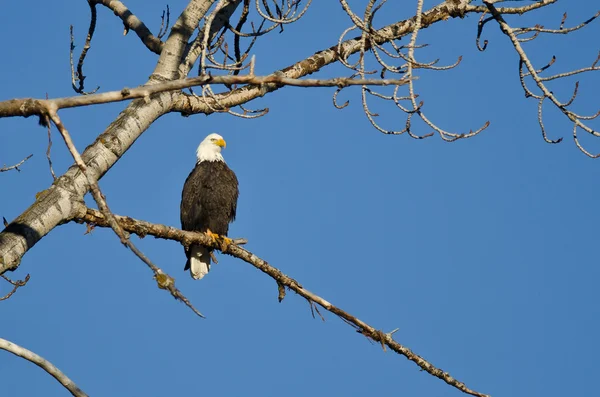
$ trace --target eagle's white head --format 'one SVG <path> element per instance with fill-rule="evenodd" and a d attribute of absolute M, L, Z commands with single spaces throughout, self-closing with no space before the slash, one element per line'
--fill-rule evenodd
<path fill-rule="evenodd" d="M 198 163 L 205 161 L 213 162 L 214 161 L 225 161 L 221 153 L 222 148 L 226 148 L 226 143 L 222 136 L 216 133 L 212 133 L 205 138 L 200 144 L 197 149 L 197 159 Z"/>

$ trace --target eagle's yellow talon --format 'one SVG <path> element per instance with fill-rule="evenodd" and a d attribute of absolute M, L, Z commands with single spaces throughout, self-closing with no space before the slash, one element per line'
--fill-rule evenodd
<path fill-rule="evenodd" d="M 232 244 L 233 244 L 233 240 L 225 236 L 221 236 L 222 241 L 221 242 L 221 250 L 224 251 Z"/>
<path fill-rule="evenodd" d="M 221 252 L 222 251 L 226 250 L 233 242 L 233 240 L 225 236 L 214 233 L 208 229 L 206 232 L 213 241 L 215 244 L 220 243 Z"/>
<path fill-rule="evenodd" d="M 206 232 L 206 233 L 213 241 L 213 243 L 217 243 L 217 242 L 220 237 L 218 234 L 214 233 L 208 229 Z"/>

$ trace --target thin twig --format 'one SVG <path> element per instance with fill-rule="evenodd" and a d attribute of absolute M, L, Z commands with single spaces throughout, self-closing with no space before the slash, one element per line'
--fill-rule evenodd
<path fill-rule="evenodd" d="M 4 166 L 0 168 L 0 172 L 5 172 L 14 169 L 19 172 L 21 172 L 20 171 L 19 167 L 26 161 L 34 155 L 32 154 L 31 154 L 25 158 L 15 165 L 9 166 L 4 165 Z"/>
<path fill-rule="evenodd" d="M 72 84 L 74 91 L 83 95 L 93 94 L 100 88 L 99 86 L 89 92 L 84 91 L 84 81 L 86 77 L 83 73 L 83 66 L 88 51 L 91 47 L 91 42 L 93 38 L 95 30 L 97 18 L 97 14 L 94 2 L 89 1 L 88 3 L 91 12 L 90 23 L 84 46 L 80 55 L 77 66 L 77 71 L 74 70 L 73 54 L 75 47 L 74 41 L 73 26 L 70 26 L 70 60 Z"/>
<path fill-rule="evenodd" d="M 51 153 L 52 141 L 51 130 L 52 130 L 50 122 L 46 122 L 47 128 L 48 144 L 46 152 L 46 156 L 48 161 L 49 167 L 50 172 L 54 180 L 58 179 L 57 178 L 53 169 L 53 164 L 51 158 Z M 46 100 L 48 100 L 48 94 L 46 94 Z"/>
<path fill-rule="evenodd" d="M 597 116 L 583 116 L 574 112 L 567 108 L 575 99 L 577 92 L 577 85 L 573 94 L 569 100 L 563 103 L 556 96 L 545 84 L 543 78 L 538 75 L 547 68 L 536 69 L 527 55 L 516 33 L 516 30 L 507 23 L 500 10 L 494 6 L 494 0 L 482 0 L 490 13 L 499 25 L 500 29 L 510 40 L 515 50 L 520 57 L 519 66 L 519 73 L 522 86 L 527 96 L 533 97 L 539 100 L 538 105 L 538 118 L 544 139 L 550 143 L 557 143 L 561 140 L 551 140 L 547 138 L 542 118 L 542 108 L 543 102 L 546 98 L 558 108 L 569 120 L 573 122 L 573 137 L 577 147 L 585 154 L 590 157 L 595 158 L 600 157 L 600 153 L 593 154 L 583 148 L 579 142 L 577 134 L 578 127 L 583 130 L 596 137 L 600 137 L 600 131 L 595 130 L 585 124 L 582 120 L 589 120 Z M 531 77 L 540 91 L 541 95 L 534 94 L 527 86 L 524 79 L 527 76 Z M 579 69 L 577 72 L 600 70 L 594 61 L 591 68 Z M 565 73 L 562 77 L 576 73 Z M 527 69 L 528 73 L 523 72 L 523 66 Z M 588 25 L 586 22 L 580 26 Z M 597 15 L 589 21 L 594 19 Z"/>
<path fill-rule="evenodd" d="M 1 277 L 8 282 L 13 285 L 13 289 L 7 294 L 2 297 L 0 297 L 0 301 L 8 299 L 17 291 L 17 289 L 25 285 L 26 285 L 30 278 L 30 274 L 27 274 L 25 279 L 24 280 L 20 280 L 14 281 L 10 279 L 6 276 L 4 275 L 0 275 L 0 277 Z"/>
<path fill-rule="evenodd" d="M 157 35 L 158 39 L 162 39 L 166 34 L 170 25 L 170 9 L 168 4 L 166 7 L 166 21 L 165 18 L 165 11 L 164 9 L 161 18 L 161 25 L 159 29 L 159 31 Z"/>

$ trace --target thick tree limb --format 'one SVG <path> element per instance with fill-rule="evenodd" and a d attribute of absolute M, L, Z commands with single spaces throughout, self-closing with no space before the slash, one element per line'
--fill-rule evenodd
<path fill-rule="evenodd" d="M 345 311 L 339 308 L 317 295 L 307 290 L 295 280 L 246 249 L 235 245 L 223 246 L 204 233 L 189 232 L 180 230 L 166 225 L 154 224 L 129 217 L 115 215 L 115 219 L 124 230 L 142 237 L 149 235 L 160 238 L 178 241 L 187 246 L 194 243 L 199 243 L 240 259 L 252 265 L 274 279 L 278 285 L 283 285 L 309 301 L 313 302 L 341 318 L 360 333 L 390 349 L 412 361 L 425 371 L 467 394 L 483 397 L 487 395 L 469 389 L 466 385 L 414 353 L 410 349 L 395 341 L 392 337 L 392 333 L 386 334 L 371 326 Z M 95 226 L 110 227 L 108 222 L 101 212 L 88 208 L 85 215 L 74 220 L 79 223 L 87 223 Z"/>
<path fill-rule="evenodd" d="M 162 81 L 175 80 L 181 78 L 179 67 L 186 53 L 188 41 L 197 27 L 199 22 L 206 14 L 216 0 L 192 0 L 188 4 L 175 23 L 172 28 L 168 38 L 164 45 L 156 67 L 153 74 L 150 78 L 151 81 Z"/>
<path fill-rule="evenodd" d="M 5 350 L 17 356 L 25 359 L 33 363 L 41 368 L 53 377 L 69 391 L 74 397 L 87 397 L 87 394 L 80 389 L 74 382 L 50 362 L 33 352 L 0 337 L 0 349 Z"/>

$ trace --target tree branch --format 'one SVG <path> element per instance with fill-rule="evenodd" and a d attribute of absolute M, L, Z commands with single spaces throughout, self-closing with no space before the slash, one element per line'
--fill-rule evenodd
<path fill-rule="evenodd" d="M 175 80 L 183 77 L 179 71 L 179 67 L 186 53 L 187 45 L 190 38 L 201 20 L 206 14 L 216 0 L 191 0 L 175 22 L 161 52 L 159 59 L 153 73 L 150 77 L 151 82 Z"/>
<path fill-rule="evenodd" d="M 32 154 L 31 154 L 25 158 L 18 163 L 14 165 L 10 166 L 6 166 L 6 165 L 0 168 L 0 172 L 5 172 L 14 169 L 18 171 L 20 171 L 19 167 L 26 161 L 34 155 Z"/>
<path fill-rule="evenodd" d="M 591 120 L 600 116 L 600 111 L 591 116 L 583 116 L 568 109 L 568 106 L 572 104 L 577 94 L 578 82 L 571 99 L 564 103 L 558 100 L 556 96 L 544 83 L 539 74 L 552 65 L 551 63 L 539 70 L 536 70 L 525 52 L 515 31 L 506 21 L 499 10 L 493 4 L 492 0 L 482 0 L 498 24 L 501 30 L 510 40 L 520 59 L 519 72 L 522 86 L 525 91 L 526 96 L 538 99 L 538 119 L 543 136 L 546 142 L 555 143 L 562 141 L 562 138 L 555 140 L 548 140 L 542 118 L 542 110 L 543 102 L 547 99 L 559 109 L 569 120 L 573 122 L 573 138 L 576 145 L 583 153 L 592 158 L 596 158 L 600 157 L 600 153 L 592 154 L 580 144 L 576 129 L 580 128 L 595 137 L 600 137 L 600 132 L 593 129 L 587 125 L 582 121 Z M 527 88 L 524 78 L 527 76 L 531 76 L 542 95 L 535 94 Z M 591 68 L 582 69 L 574 72 L 595 71 L 600 71 L 600 67 L 595 66 L 598 59 L 597 57 Z M 587 22 L 580 25 L 580 27 L 586 26 L 589 22 L 595 19 L 599 15 L 597 14 Z M 527 68 L 528 74 L 523 73 L 523 64 Z M 565 73 L 564 76 L 569 76 L 569 73 Z"/>
<path fill-rule="evenodd" d="M 115 15 L 121 19 L 125 27 L 124 34 L 126 34 L 128 30 L 133 30 L 140 39 L 149 50 L 157 54 L 161 53 L 164 44 L 158 37 L 154 36 L 144 23 L 125 6 L 121 1 L 115 0 L 91 0 L 91 4 L 99 4 L 104 6 L 113 11 Z"/>
<path fill-rule="evenodd" d="M 502 14 L 517 14 L 521 15 L 528 12 L 544 7 L 557 2 L 559 0 L 541 0 L 529 5 L 518 7 L 501 7 L 497 8 L 497 11 Z M 486 5 L 477 6 L 471 5 L 466 6 L 466 12 L 470 12 L 485 13 L 489 11 Z"/>
<path fill-rule="evenodd" d="M 241 75 L 216 76 L 207 75 L 136 87 L 131 89 L 125 88 L 119 91 L 113 91 L 97 94 L 51 99 L 40 99 L 30 98 L 16 99 L 0 102 L 0 117 L 28 117 L 34 115 L 44 115 L 48 113 L 48 109 L 52 108 L 61 109 L 124 101 L 139 98 L 148 98 L 153 94 L 209 84 L 245 84 L 259 86 L 267 84 L 275 84 L 279 86 L 312 87 L 344 87 L 360 85 L 367 85 L 382 86 L 407 84 L 408 79 L 356 79 L 348 78 L 318 79 L 294 79 L 276 75 L 261 76 L 247 75 Z"/>
<path fill-rule="evenodd" d="M 74 382 L 50 362 L 33 352 L 0 337 L 0 348 L 29 361 L 40 367 L 53 377 L 71 393 L 74 397 L 87 397 L 87 394 L 80 389 Z"/>
<path fill-rule="evenodd" d="M 88 2 L 91 14 L 89 27 L 85 42 L 77 64 L 77 72 L 75 69 L 73 58 L 73 54 L 75 47 L 73 29 L 73 25 L 70 26 L 70 61 L 71 71 L 72 87 L 75 92 L 85 95 L 95 93 L 100 87 L 98 86 L 93 90 L 89 92 L 84 92 L 84 82 L 86 77 L 83 73 L 83 67 L 87 53 L 91 47 L 91 42 L 94 36 L 97 19 L 97 15 L 95 6 L 92 2 Z"/>
<path fill-rule="evenodd" d="M 375 341 L 380 342 L 382 346 L 386 346 L 415 363 L 423 370 L 465 393 L 481 397 L 487 397 L 486 395 L 470 389 L 463 383 L 455 379 L 448 373 L 443 371 L 394 340 L 391 333 L 386 334 L 364 322 L 347 312 L 335 306 L 321 297 L 309 291 L 296 281 L 251 252 L 234 244 L 223 246 L 204 233 L 183 231 L 166 225 L 154 224 L 129 217 L 114 215 L 115 219 L 124 230 L 142 237 L 149 235 L 159 238 L 178 241 L 187 247 L 191 244 L 201 244 L 238 258 L 252 265 L 275 280 L 278 286 L 283 285 L 309 301 L 318 305 L 339 317 L 354 328 L 358 332 Z M 100 211 L 87 208 L 86 215 L 74 220 L 79 223 L 87 223 L 94 226 L 109 227 L 109 223 Z M 279 301 L 283 299 L 280 288 L 279 290 Z"/>
<path fill-rule="evenodd" d="M 388 25 L 372 32 L 373 40 L 363 44 L 360 36 L 336 44 L 305 59 L 272 74 L 287 78 L 296 79 L 317 72 L 326 66 L 339 61 L 343 57 L 371 48 L 371 43 L 380 44 L 395 40 L 412 33 L 417 25 L 417 15 L 412 18 Z M 210 114 L 221 108 L 231 108 L 245 103 L 281 88 L 281 86 L 273 83 L 257 87 L 247 86 L 216 95 L 208 100 L 205 98 L 186 95 L 181 95 L 175 104 L 173 110 L 186 114 L 194 114 L 199 113 Z M 482 12 L 477 8 L 471 8 L 464 6 L 458 7 L 445 1 L 424 12 L 420 16 L 420 29 L 424 29 L 435 23 L 451 18 L 462 17 L 469 12 Z"/>
<path fill-rule="evenodd" d="M 26 285 L 30 278 L 30 274 L 27 274 L 25 279 L 24 280 L 20 280 L 14 281 L 10 279 L 4 275 L 0 275 L 3 279 L 12 285 L 13 285 L 13 289 L 8 293 L 0 298 L 0 301 L 9 299 L 17 290 L 19 288 L 25 285 Z"/>

